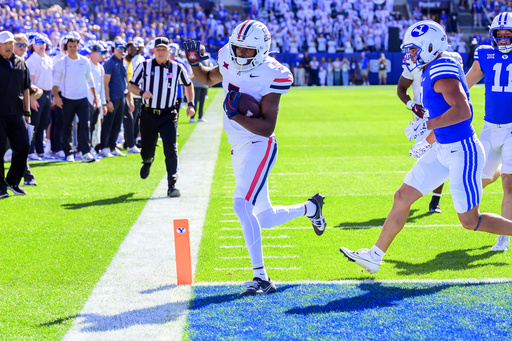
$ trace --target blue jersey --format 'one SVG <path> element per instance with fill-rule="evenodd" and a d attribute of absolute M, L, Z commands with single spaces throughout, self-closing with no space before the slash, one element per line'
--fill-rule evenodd
<path fill-rule="evenodd" d="M 438 80 L 445 78 L 455 78 L 460 81 L 463 87 L 469 102 L 469 92 L 465 78 L 465 75 L 461 64 L 455 58 L 443 55 L 441 58 L 435 60 L 424 69 L 422 77 L 423 99 L 423 106 L 429 110 L 429 119 L 432 119 L 445 113 L 451 106 L 445 100 L 442 94 L 437 92 L 433 89 L 434 83 Z M 472 125 L 473 109 L 470 101 L 471 118 L 453 125 L 441 128 L 434 129 L 434 133 L 437 141 L 442 144 L 457 142 L 472 136 L 475 132 Z"/>
<path fill-rule="evenodd" d="M 474 55 L 474 59 L 479 61 L 481 70 L 484 74 L 485 94 L 485 113 L 484 120 L 491 123 L 498 124 L 512 123 L 512 112 L 510 111 L 512 107 L 512 53 L 501 53 L 494 47 L 487 45 L 482 45 L 477 48 Z"/>

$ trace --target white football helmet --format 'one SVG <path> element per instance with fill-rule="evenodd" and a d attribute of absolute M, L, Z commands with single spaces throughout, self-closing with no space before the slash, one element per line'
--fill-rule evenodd
<path fill-rule="evenodd" d="M 401 47 L 405 54 L 404 61 L 407 68 L 411 71 L 418 67 L 424 66 L 428 64 L 438 57 L 443 52 L 448 49 L 447 37 L 445 31 L 441 25 L 434 21 L 430 20 L 426 20 L 415 23 L 408 28 L 404 36 L 403 43 Z M 419 50 L 412 56 L 410 56 L 409 49 L 414 46 Z M 416 57 L 415 61 L 412 60 Z"/>
<path fill-rule="evenodd" d="M 505 53 L 512 51 L 512 38 L 500 38 L 503 39 L 507 39 L 506 45 L 499 45 L 497 39 L 495 35 L 497 30 L 508 30 L 512 31 L 512 12 L 503 12 L 498 15 L 494 18 L 490 27 L 489 33 L 492 38 L 492 45 L 497 47 L 500 52 Z"/>
<path fill-rule="evenodd" d="M 233 32 L 229 40 L 229 46 L 230 56 L 237 70 L 242 71 L 247 71 L 252 69 L 261 64 L 269 53 L 271 41 L 271 36 L 267 27 L 261 22 L 253 20 L 247 20 L 238 25 Z M 254 58 L 242 58 L 236 56 L 236 47 L 243 47 L 257 50 Z"/>

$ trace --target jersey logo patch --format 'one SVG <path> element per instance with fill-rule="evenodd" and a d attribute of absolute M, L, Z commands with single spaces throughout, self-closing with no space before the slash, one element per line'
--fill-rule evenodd
<path fill-rule="evenodd" d="M 260 77 L 258 76 L 260 75 L 256 75 L 250 74 L 250 78 Z"/>
<path fill-rule="evenodd" d="M 174 74 L 172 73 L 168 73 L 166 76 L 166 78 L 173 78 L 174 76 Z"/>
<path fill-rule="evenodd" d="M 429 30 L 429 26 L 425 24 L 418 26 L 412 30 L 411 35 L 413 37 L 419 37 L 423 35 Z"/>
<path fill-rule="evenodd" d="M 494 59 L 494 56 L 496 55 L 492 54 L 487 54 L 487 59 Z"/>
<path fill-rule="evenodd" d="M 227 69 L 229 69 L 229 64 L 225 62 L 223 62 L 223 67 Z"/>
<path fill-rule="evenodd" d="M 508 55 L 504 54 L 502 56 L 503 59 L 508 59 Z"/>

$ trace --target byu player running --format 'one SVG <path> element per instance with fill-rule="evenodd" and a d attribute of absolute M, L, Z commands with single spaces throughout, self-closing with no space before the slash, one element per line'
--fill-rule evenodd
<path fill-rule="evenodd" d="M 200 42 L 189 41 L 183 44 L 187 58 L 191 66 L 195 77 L 202 83 L 210 86 L 222 82 L 226 97 L 224 104 L 225 115 L 222 120 L 231 148 L 232 162 L 235 175 L 236 187 L 233 196 L 234 201 L 233 208 L 240 222 L 253 268 L 253 280 L 241 295 L 252 295 L 276 292 L 275 285 L 267 275 L 264 266 L 261 237 L 261 228 L 269 228 L 282 224 L 305 214 L 311 221 L 316 234 L 320 235 L 324 232 L 326 224 L 322 212 L 324 197 L 318 193 L 314 195 L 304 203 L 288 206 L 272 206 L 269 198 L 267 177 L 276 160 L 277 154 L 277 143 L 274 133 L 279 107 L 280 97 L 289 91 L 293 81 L 291 72 L 274 59 L 268 56 L 271 40 L 270 34 L 266 26 L 259 21 L 247 20 L 237 26 L 229 39 L 229 43 L 220 49 L 218 55 L 218 65 L 214 67 L 206 67 L 200 64 L 200 60 L 207 57 L 201 56 L 199 52 Z M 262 119 L 250 118 L 239 114 L 237 110 L 241 92 L 251 95 L 260 103 Z"/>
<path fill-rule="evenodd" d="M 448 48 L 446 33 L 440 25 L 433 21 L 421 21 L 411 26 L 405 34 L 403 48 L 407 52 L 406 59 L 416 58 L 415 67 L 422 67 L 423 104 L 429 112 L 429 117 L 414 122 L 404 131 L 409 140 L 415 139 L 430 130 L 434 131 L 436 141 L 414 165 L 410 172 L 405 177 L 404 182 L 394 197 L 394 203 L 376 243 L 371 250 L 352 251 L 344 247 L 339 248 L 341 252 L 348 258 L 372 273 L 378 272 L 385 253 L 397 234 L 401 231 L 407 219 L 412 204 L 421 197 L 449 179 L 453 202 L 462 226 L 466 229 L 506 235 L 512 235 L 512 221 L 492 213 L 480 213 L 479 206 L 482 194 L 482 184 L 481 179 L 485 158 L 483 147 L 477 138 L 472 125 L 472 109 L 469 99 L 469 94 L 462 66 L 455 59 L 445 57 L 443 52 Z"/>
<path fill-rule="evenodd" d="M 423 118 L 426 113 L 426 111 L 421 102 L 421 71 L 418 67 L 411 72 L 404 64 L 404 69 L 399 80 L 397 87 L 397 95 L 407 106 L 414 113 L 412 118 L 416 121 Z M 417 138 L 415 144 L 410 148 L 409 156 L 418 159 L 428 150 L 435 141 L 435 137 L 432 131 Z M 432 213 L 442 213 L 439 204 L 444 183 L 437 188 L 434 189 L 429 207 L 429 211 Z M 407 91 L 412 86 L 414 102 L 410 97 Z"/>
<path fill-rule="evenodd" d="M 512 47 L 512 12 L 504 12 L 495 17 L 490 27 L 490 35 L 492 39 L 492 46 L 486 45 L 479 46 L 475 52 L 475 60 L 466 77 L 469 89 L 485 76 L 485 107 L 484 126 L 481 133 L 480 138 L 485 151 L 486 161 L 483 171 L 483 188 L 496 180 L 500 176 L 499 163 L 503 163 L 501 169 L 502 184 L 504 192 L 501 209 L 502 216 L 508 219 L 512 219 L 512 90 Z M 490 251 L 506 251 L 510 243 L 510 236 L 500 235 L 496 243 Z"/>

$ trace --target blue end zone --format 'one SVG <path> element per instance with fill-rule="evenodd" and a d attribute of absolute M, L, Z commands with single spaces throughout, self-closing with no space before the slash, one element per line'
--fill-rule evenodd
<path fill-rule="evenodd" d="M 243 288 L 238 286 L 194 286 L 192 303 L 189 313 L 187 331 L 191 340 L 266 339 L 286 340 L 327 339 L 338 340 L 347 339 L 354 340 L 383 339 L 438 340 L 512 339 L 512 283 L 391 283 L 367 282 L 358 284 L 277 284 L 278 292 L 274 294 L 254 297 L 239 297 Z"/>

